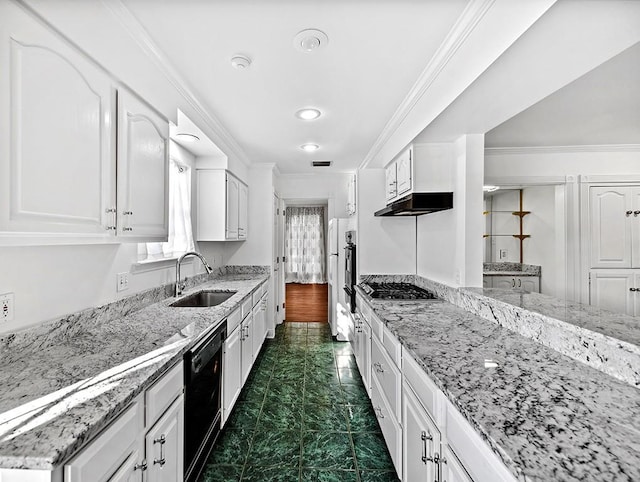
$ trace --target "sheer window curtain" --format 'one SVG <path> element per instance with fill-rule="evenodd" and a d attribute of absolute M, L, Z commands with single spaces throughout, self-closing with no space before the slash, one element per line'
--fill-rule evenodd
<path fill-rule="evenodd" d="M 285 269 L 285 282 L 290 283 L 326 283 L 325 231 L 324 222 L 324 207 L 287 207 L 285 213 L 285 254 L 286 258 Z"/>
<path fill-rule="evenodd" d="M 194 249 L 194 243 L 191 219 L 191 173 L 190 168 L 178 163 L 171 159 L 169 170 L 169 228 L 168 241 L 164 243 L 151 243 L 139 244 L 139 257 L 149 259 L 160 259 L 174 257 Z"/>

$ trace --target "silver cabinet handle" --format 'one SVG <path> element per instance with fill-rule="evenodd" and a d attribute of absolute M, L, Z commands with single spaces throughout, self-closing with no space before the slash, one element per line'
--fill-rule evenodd
<path fill-rule="evenodd" d="M 628 217 L 634 212 L 631 210 L 627 210 L 625 214 L 627 215 L 625 216 Z"/>
<path fill-rule="evenodd" d="M 108 231 L 114 230 L 114 231 L 116 230 L 116 226 L 107 226 L 106 229 Z"/>
<path fill-rule="evenodd" d="M 140 470 L 144 472 L 148 468 L 147 463 L 145 458 L 140 464 L 136 464 L 134 467 L 134 471 L 136 470 Z"/>
<path fill-rule="evenodd" d="M 516 278 L 512 279 L 512 288 L 515 288 L 516 282 L 515 283 L 515 279 Z"/>
<path fill-rule="evenodd" d="M 640 288 L 639 288 L 631 287 L 633 288 L 629 288 L 629 291 L 633 292 L 637 292 L 640 291 Z"/>
<path fill-rule="evenodd" d="M 382 373 L 384 373 L 384 369 L 383 369 L 381 364 L 378 362 L 374 363 L 374 365 L 377 372 Z"/>
<path fill-rule="evenodd" d="M 428 461 L 433 461 L 433 459 L 427 456 L 427 440 L 432 441 L 433 437 L 429 434 L 428 436 L 426 432 L 427 431 L 422 431 L 421 434 L 421 439 L 423 443 L 423 453 L 421 459 L 425 466 Z"/>
<path fill-rule="evenodd" d="M 133 215 L 133 212 L 131 211 L 124 211 L 122 214 L 126 216 L 127 215 Z"/>
<path fill-rule="evenodd" d="M 640 214 L 640 210 L 635 210 L 633 213 L 634 217 L 636 217 Z"/>
<path fill-rule="evenodd" d="M 518 279 L 518 287 L 521 287 L 522 285 L 522 280 L 520 279 Z"/>
<path fill-rule="evenodd" d="M 129 227 L 123 227 L 123 231 L 133 231 L 133 228 Z"/>
<path fill-rule="evenodd" d="M 374 410 L 378 418 L 383 419 L 384 417 L 383 412 L 382 414 L 382 409 L 379 407 L 375 407 Z"/>
<path fill-rule="evenodd" d="M 163 449 L 165 442 L 166 444 L 166 439 L 164 434 L 162 434 L 159 438 L 155 439 L 154 439 L 153 443 L 156 444 L 156 443 L 160 444 L 160 458 L 158 459 L 154 459 L 153 463 L 154 465 L 158 464 L 161 468 L 166 462 L 166 460 L 164 456 L 164 449 Z"/>

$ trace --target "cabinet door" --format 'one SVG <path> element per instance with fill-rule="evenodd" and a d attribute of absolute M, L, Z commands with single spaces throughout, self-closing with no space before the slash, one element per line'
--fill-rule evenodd
<path fill-rule="evenodd" d="M 139 469 L 139 465 L 144 458 L 139 451 L 135 450 L 126 460 L 109 480 L 109 482 L 143 482 L 143 471 Z"/>
<path fill-rule="evenodd" d="M 403 408 L 402 412 L 403 422 L 403 445 L 404 449 L 403 458 L 404 482 L 430 482 L 438 479 L 438 467 L 435 462 L 435 454 L 440 452 L 441 435 L 434 423 L 409 386 L 405 384 L 403 390 Z"/>
<path fill-rule="evenodd" d="M 144 410 L 141 402 L 134 402 L 134 404 L 109 425 L 107 429 L 91 442 L 64 467 L 64 482 L 84 482 L 88 481 L 99 482 L 108 481 L 118 473 L 124 476 L 119 469 L 123 463 L 131 462 L 131 455 L 142 453 L 141 435 L 144 429 Z M 142 462 L 142 458 L 137 458 L 138 462 Z"/>
<path fill-rule="evenodd" d="M 493 277 L 489 276 L 483 276 L 483 288 L 492 288 L 493 286 Z"/>
<path fill-rule="evenodd" d="M 631 189 L 631 192 L 633 215 L 630 219 L 631 225 L 632 262 L 632 268 L 640 268 L 640 187 L 636 187 Z"/>
<path fill-rule="evenodd" d="M 248 230 L 248 188 L 244 183 L 239 183 L 238 216 L 238 239 L 246 239 Z"/>
<path fill-rule="evenodd" d="M 241 334 L 243 333 L 242 326 L 238 326 L 225 341 L 223 372 L 223 403 L 222 422 L 225 423 L 229 416 L 241 391 L 243 380 L 242 375 L 242 347 Z"/>
<path fill-rule="evenodd" d="M 397 196 L 397 177 L 396 164 L 395 162 L 386 167 L 385 172 L 385 184 L 386 200 L 390 201 Z"/>
<path fill-rule="evenodd" d="M 442 467 L 442 480 L 448 482 L 473 482 L 473 481 L 462 464 L 447 444 L 446 443 L 442 449 L 442 456 L 443 460 Z"/>
<path fill-rule="evenodd" d="M 522 277 L 516 277 L 516 288 L 529 292 L 540 292 L 540 278 L 536 276 L 526 276 Z"/>
<path fill-rule="evenodd" d="M 242 323 L 241 328 L 243 331 L 241 335 L 242 349 L 241 347 L 242 359 L 242 384 L 244 385 L 253 365 L 253 348 L 252 344 L 253 334 L 253 315 L 249 314 Z"/>
<path fill-rule="evenodd" d="M 493 278 L 492 287 L 502 289 L 512 289 L 516 288 L 516 282 L 514 277 L 504 276 L 495 276 Z"/>
<path fill-rule="evenodd" d="M 591 241 L 591 268 L 632 268 L 632 244 L 631 239 L 633 216 L 631 188 L 625 187 L 591 187 L 590 192 L 590 219 Z"/>
<path fill-rule="evenodd" d="M 412 148 L 407 148 L 399 157 L 396 162 L 397 166 L 397 195 L 399 196 L 410 191 L 412 187 Z"/>
<path fill-rule="evenodd" d="M 168 234 L 168 169 L 169 163 L 168 122 L 159 115 L 149 106 L 128 90 L 123 88 L 118 91 L 118 173 L 117 178 L 118 208 L 118 235 L 131 241 L 166 241 Z"/>
<path fill-rule="evenodd" d="M 231 240 L 238 239 L 239 200 L 239 193 L 240 183 L 236 178 L 228 174 L 227 173 L 226 193 L 227 197 L 226 210 L 226 238 Z"/>
<path fill-rule="evenodd" d="M 157 482 L 174 482 L 183 479 L 184 414 L 184 397 L 181 395 L 158 421 L 147 434 L 145 438 L 145 449 L 147 464 L 147 480 Z"/>
<path fill-rule="evenodd" d="M 590 304 L 608 310 L 619 313 L 623 313 L 634 316 L 634 305 L 636 301 L 636 292 L 630 290 L 634 287 L 634 273 L 630 270 L 590 270 Z"/>
<path fill-rule="evenodd" d="M 109 210 L 115 209 L 115 91 L 108 76 L 68 43 L 13 2 L 3 2 L 0 6 L 0 114 L 0 244 L 34 244 L 44 234 L 72 241 L 72 236 L 111 239 L 115 227 L 115 214 Z"/>
<path fill-rule="evenodd" d="M 262 341 L 264 322 L 264 313 L 261 301 L 253 308 L 252 337 L 251 344 L 252 348 L 253 358 L 255 360 L 259 353 L 262 345 Z"/>

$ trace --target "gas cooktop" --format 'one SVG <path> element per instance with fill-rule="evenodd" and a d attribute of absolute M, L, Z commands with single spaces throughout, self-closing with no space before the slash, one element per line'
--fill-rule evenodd
<path fill-rule="evenodd" d="M 360 285 L 365 292 L 372 298 L 381 299 L 404 300 L 414 300 L 437 299 L 437 296 L 432 292 L 409 283 L 395 283 L 391 282 L 385 283 L 369 282 L 365 282 Z"/>

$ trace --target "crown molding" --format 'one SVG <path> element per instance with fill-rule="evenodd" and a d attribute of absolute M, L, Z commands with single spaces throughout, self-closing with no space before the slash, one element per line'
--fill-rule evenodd
<path fill-rule="evenodd" d="M 472 0 L 467 6 L 450 31 L 409 92 L 386 125 L 358 168 L 365 169 L 401 125 L 404 120 L 420 100 L 467 39 L 480 21 L 497 0 Z"/>
<path fill-rule="evenodd" d="M 186 81 L 174 66 L 168 57 L 156 43 L 139 21 L 121 0 L 102 0 L 103 4 L 110 9 L 116 19 L 125 29 L 142 50 L 153 62 L 171 84 L 185 100 L 204 121 L 207 126 L 220 138 L 226 148 L 234 154 L 240 161 L 248 166 L 252 164 L 244 151 L 215 115 L 208 111 L 204 104 L 188 85 Z"/>
<path fill-rule="evenodd" d="M 485 148 L 485 157 L 511 155 L 551 154 L 581 153 L 590 152 L 596 153 L 599 152 L 640 152 L 640 144 L 610 144 L 606 145 L 580 145 L 558 146 L 539 146 L 517 147 L 503 147 Z"/>

